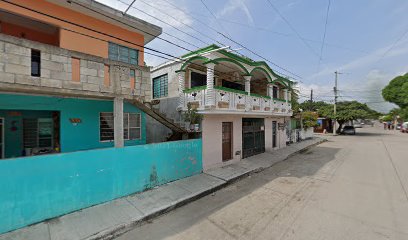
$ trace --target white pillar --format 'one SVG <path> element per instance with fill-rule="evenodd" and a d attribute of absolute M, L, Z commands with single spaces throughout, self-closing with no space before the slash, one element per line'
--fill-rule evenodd
<path fill-rule="evenodd" d="M 267 85 L 267 95 L 272 98 L 273 98 L 273 84 L 269 83 Z"/>
<path fill-rule="evenodd" d="M 286 89 L 284 90 L 286 103 L 288 103 L 288 89 Z"/>
<path fill-rule="evenodd" d="M 178 108 L 181 109 L 183 109 L 185 104 L 184 89 L 185 91 L 185 71 L 179 71 L 178 74 L 179 88 L 178 86 L 179 92 L 179 104 Z"/>
<path fill-rule="evenodd" d="M 206 106 L 212 107 L 215 106 L 215 102 L 214 85 L 214 70 L 215 64 L 213 63 L 208 63 L 207 65 L 206 63 L 207 71 L 207 76 L 206 81 L 207 85 L 206 102 Z"/>
<path fill-rule="evenodd" d="M 251 91 L 250 90 L 250 81 L 252 77 L 253 76 L 244 76 L 245 82 L 245 92 L 247 92 L 246 103 L 246 109 L 247 111 L 252 110 L 252 107 L 251 106 L 252 100 L 250 96 Z"/>
<path fill-rule="evenodd" d="M 121 97 L 115 97 L 114 100 L 114 145 L 116 148 L 120 148 L 124 146 L 124 142 L 123 117 L 123 98 Z"/>

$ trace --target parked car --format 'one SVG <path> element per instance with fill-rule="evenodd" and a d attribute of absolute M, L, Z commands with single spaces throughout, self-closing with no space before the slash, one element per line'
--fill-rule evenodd
<path fill-rule="evenodd" d="M 353 124 L 354 128 L 362 128 L 363 127 L 362 124 L 357 122 L 358 123 L 355 123 Z"/>
<path fill-rule="evenodd" d="M 404 133 L 408 133 L 408 122 L 404 122 L 401 126 L 400 131 Z"/>
<path fill-rule="evenodd" d="M 355 135 L 356 133 L 355 127 L 353 126 L 344 126 L 341 132 L 342 134 L 349 135 Z"/>
<path fill-rule="evenodd" d="M 402 124 L 401 123 L 397 123 L 396 128 L 396 130 L 401 130 Z"/>

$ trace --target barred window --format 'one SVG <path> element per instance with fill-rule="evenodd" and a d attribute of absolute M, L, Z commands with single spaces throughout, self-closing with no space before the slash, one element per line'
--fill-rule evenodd
<path fill-rule="evenodd" d="M 166 97 L 168 94 L 168 76 L 166 73 L 165 75 L 159 76 L 160 77 L 153 78 L 153 98 L 155 98 Z"/>
<path fill-rule="evenodd" d="M 124 133 L 124 140 L 132 140 L 141 139 L 141 113 L 124 113 L 123 117 L 124 125 L 123 123 Z M 100 113 L 100 141 L 114 141 L 114 116 L 112 112 L 106 112 L 104 113 Z"/>
<path fill-rule="evenodd" d="M 138 50 L 130 48 L 113 43 L 109 43 L 109 59 L 117 61 L 119 61 L 127 63 L 134 65 L 138 65 Z"/>

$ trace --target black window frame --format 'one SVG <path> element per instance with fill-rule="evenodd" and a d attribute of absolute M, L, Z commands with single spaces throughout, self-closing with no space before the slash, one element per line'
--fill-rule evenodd
<path fill-rule="evenodd" d="M 31 76 L 36 77 L 41 77 L 41 51 L 35 49 L 31 49 Z"/>
<path fill-rule="evenodd" d="M 191 71 L 190 76 L 190 84 L 191 88 L 196 87 L 202 86 L 206 86 L 207 84 L 207 75 L 205 74 L 193 71 Z M 194 75 L 196 76 L 193 76 Z"/>

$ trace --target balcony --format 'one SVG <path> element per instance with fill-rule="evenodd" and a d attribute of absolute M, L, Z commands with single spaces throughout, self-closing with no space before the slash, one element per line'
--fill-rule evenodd
<path fill-rule="evenodd" d="M 257 115 L 267 115 L 292 116 L 291 103 L 283 99 L 273 98 L 256 94 L 252 94 L 248 95 L 246 92 L 238 90 L 222 87 L 215 86 L 212 93 L 208 91 L 207 86 L 202 86 L 184 90 L 181 102 L 183 106 L 183 110 L 187 110 L 187 105 L 190 104 L 192 108 L 194 108 L 203 113 L 241 113 Z M 208 104 L 213 100 L 214 100 L 214 104 Z"/>

